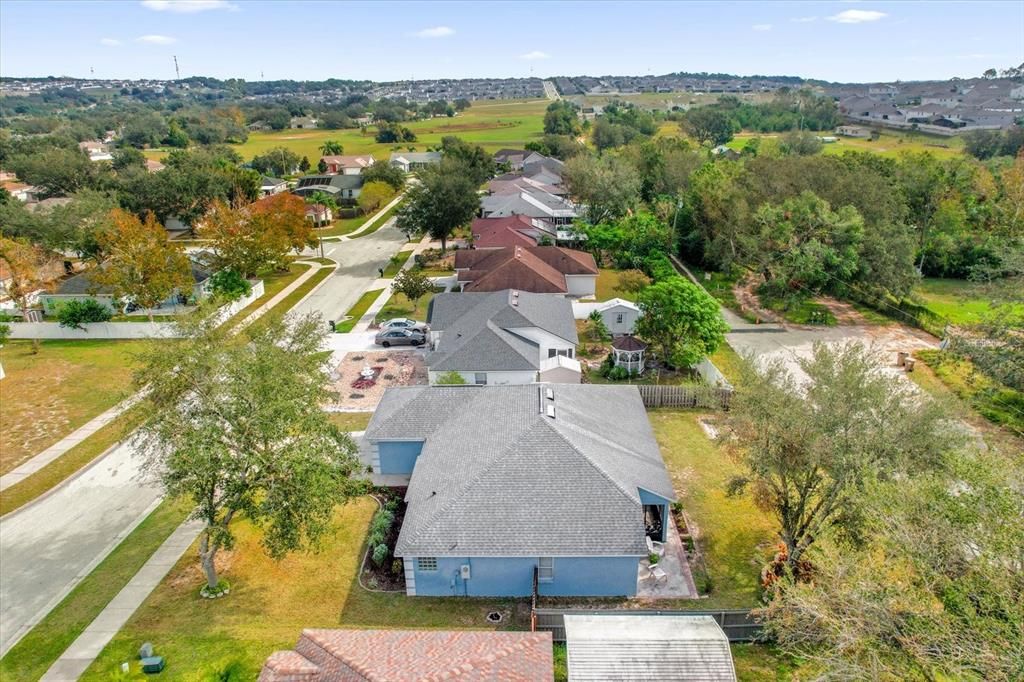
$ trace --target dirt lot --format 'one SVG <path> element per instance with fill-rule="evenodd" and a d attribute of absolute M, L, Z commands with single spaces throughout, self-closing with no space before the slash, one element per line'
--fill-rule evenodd
<path fill-rule="evenodd" d="M 338 394 L 336 403 L 327 408 L 336 411 L 365 411 L 375 409 L 386 388 L 394 386 L 421 385 L 427 383 L 427 371 L 422 354 L 410 351 L 378 351 L 347 353 L 333 371 L 331 377 L 334 391 Z M 368 366 L 374 373 L 373 377 L 364 381 L 360 372 Z"/>

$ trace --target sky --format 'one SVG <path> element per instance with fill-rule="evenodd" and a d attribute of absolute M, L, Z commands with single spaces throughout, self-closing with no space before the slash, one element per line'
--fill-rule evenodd
<path fill-rule="evenodd" d="M 988 67 L 1003 68 L 1024 63 L 1024 0 L 949 2 L 533 2 L 277 2 L 270 0 L 122 0 L 114 1 L 0 0 L 0 75 L 174 79 L 174 56 L 178 57 L 182 77 L 201 75 L 222 78 L 320 80 L 330 77 L 381 81 L 440 78 L 659 74 L 678 71 L 795 76 L 845 82 L 939 79 L 978 76 Z"/>

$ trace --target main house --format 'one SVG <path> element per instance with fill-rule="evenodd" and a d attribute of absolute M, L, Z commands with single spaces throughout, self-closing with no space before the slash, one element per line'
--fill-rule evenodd
<path fill-rule="evenodd" d="M 339 205 L 354 205 L 361 191 L 365 179 L 360 175 L 340 175 L 313 175 L 299 178 L 296 188 L 291 191 L 295 194 L 304 197 L 309 197 L 319 191 L 334 198 Z"/>
<path fill-rule="evenodd" d="M 500 218 L 477 218 L 472 221 L 471 230 L 473 247 L 478 250 L 520 246 L 533 247 L 544 241 L 554 243 L 557 237 L 555 228 L 542 220 L 519 215 Z"/>
<path fill-rule="evenodd" d="M 445 293 L 434 296 L 428 309 L 430 351 L 426 359 L 430 384 L 435 384 L 444 376 L 456 371 L 467 384 L 486 385 L 528 384 L 539 380 L 563 383 L 580 383 L 581 367 L 574 355 L 578 339 L 571 303 L 563 297 L 508 290 L 484 293 Z"/>
<path fill-rule="evenodd" d="M 594 296 L 598 271 L 594 257 L 587 252 L 553 246 L 514 247 L 480 250 L 460 250 L 456 252 L 454 267 L 458 282 L 464 292 L 485 292 L 512 289 L 528 292 L 556 294 L 578 298 Z"/>
<path fill-rule="evenodd" d="M 648 540 L 664 541 L 674 491 L 638 390 L 633 386 L 539 384 L 512 386 L 390 387 L 385 393 L 365 433 L 375 474 L 409 475 L 404 519 L 394 552 L 404 563 L 407 595 L 521 597 L 532 594 L 535 574 L 539 593 L 548 596 L 632 596 L 636 594 L 640 561 L 648 555 Z"/>

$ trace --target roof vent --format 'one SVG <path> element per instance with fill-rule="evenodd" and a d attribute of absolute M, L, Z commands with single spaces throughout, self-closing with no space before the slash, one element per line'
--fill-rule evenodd
<path fill-rule="evenodd" d="M 555 417 L 555 407 L 552 403 L 546 406 L 546 413 L 549 418 L 554 419 Z"/>
<path fill-rule="evenodd" d="M 546 396 L 548 400 L 553 401 L 554 399 L 554 393 L 552 388 L 548 387 L 545 390 Z"/>

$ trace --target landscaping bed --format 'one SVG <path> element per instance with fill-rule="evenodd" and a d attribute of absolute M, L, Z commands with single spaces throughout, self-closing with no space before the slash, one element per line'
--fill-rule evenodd
<path fill-rule="evenodd" d="M 404 500 L 406 487 L 381 489 L 375 491 L 373 495 L 381 505 L 371 521 L 364 560 L 361 569 L 360 584 L 368 589 L 389 592 L 405 592 L 404 566 L 402 559 L 394 557 L 394 551 L 405 515 L 406 505 Z"/>
<path fill-rule="evenodd" d="M 348 352 L 331 373 L 332 390 L 337 394 L 335 402 L 325 407 L 329 410 L 364 411 L 375 409 L 387 387 L 427 384 L 427 371 L 422 355 L 411 351 Z M 373 372 L 373 377 L 364 377 L 360 374 L 368 366 Z"/>

